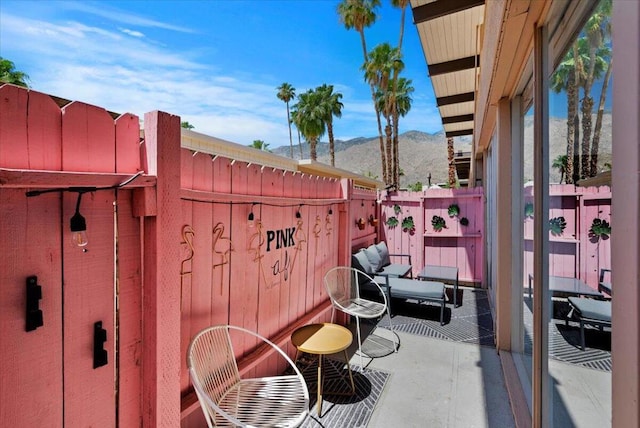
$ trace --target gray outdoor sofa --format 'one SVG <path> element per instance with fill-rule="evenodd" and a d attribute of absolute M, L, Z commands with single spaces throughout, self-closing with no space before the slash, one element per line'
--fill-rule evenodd
<path fill-rule="evenodd" d="M 352 267 L 358 270 L 373 276 L 375 280 L 387 294 L 390 317 L 392 313 L 391 303 L 392 298 L 416 300 L 420 303 L 426 301 L 440 304 L 440 324 L 444 325 L 445 286 L 442 282 L 416 280 L 405 277 L 411 273 L 412 265 L 396 264 L 390 264 L 389 255 L 385 258 L 386 244 L 382 243 L 371 246 L 352 255 Z M 367 286 L 367 281 L 361 281 L 360 288 L 369 291 L 376 291 L 379 289 L 373 284 Z M 379 258 L 372 251 L 377 251 L 382 248 L 382 253 Z"/>

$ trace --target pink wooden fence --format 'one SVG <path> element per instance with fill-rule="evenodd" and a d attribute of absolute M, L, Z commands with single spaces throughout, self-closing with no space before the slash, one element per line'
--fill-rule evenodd
<path fill-rule="evenodd" d="M 597 289 L 599 272 L 601 268 L 610 268 L 610 236 L 597 239 L 589 233 L 593 220 L 598 219 L 605 220 L 611 225 L 611 189 L 607 186 L 583 188 L 570 185 L 552 185 L 550 188 L 549 219 L 562 217 L 566 223 L 566 228 L 560 233 L 555 234 L 550 232 L 549 239 L 549 269 L 550 275 L 580 278 L 593 288 Z M 526 217 L 524 227 L 525 244 L 524 271 L 524 277 L 523 281 L 527 282 L 528 274 L 532 271 L 533 249 L 533 221 L 532 217 Z M 531 192 L 533 188 L 528 188 L 525 194 L 525 204 L 530 203 L 533 199 Z"/>
<path fill-rule="evenodd" d="M 330 306 L 321 280 L 325 271 L 338 264 L 348 264 L 351 244 L 359 202 L 348 202 L 354 186 L 351 180 L 324 177 L 258 165 L 181 147 L 180 117 L 158 112 L 146 114 L 144 139 L 140 140 L 139 119 L 131 114 L 115 115 L 95 106 L 54 99 L 47 95 L 9 85 L 0 86 L 0 243 L 4 249 L 0 262 L 0 310 L 2 381 L 0 393 L 0 426 L 193 426 L 202 422 L 187 376 L 185 355 L 189 339 L 200 329 L 215 323 L 232 323 L 259 332 L 293 354 L 288 337 L 298 325 L 330 319 Z M 25 332 L 26 278 L 36 274 L 43 294 L 38 307 L 43 311 L 44 325 L 33 331 Z M 255 348 L 256 343 L 245 343 L 240 352 L 242 371 L 264 374 L 280 370 L 271 353 Z M 88 224 L 89 245 L 83 249 L 71 244 L 68 219 L 74 214 L 78 188 L 85 188 L 80 209 Z M 107 365 L 93 369 L 94 322 L 101 321 L 106 333 Z M 112 187 L 136 175 L 125 187 L 96 190 L 87 187 Z M 28 198 L 27 190 L 55 190 Z M 363 199 L 375 204 L 375 192 L 367 191 Z"/>
<path fill-rule="evenodd" d="M 426 265 L 455 266 L 459 267 L 459 278 L 461 282 L 478 285 L 482 282 L 483 274 L 484 197 L 482 187 L 471 189 L 430 189 L 423 192 L 402 192 L 390 194 L 382 197 L 381 219 L 383 226 L 381 237 L 385 239 L 392 253 L 411 254 L 412 258 L 414 277 Z M 445 219 L 446 226 L 440 232 L 433 229 L 432 220 L 435 215 Z M 449 216 L 448 209 L 451 204 L 457 204 L 461 213 L 457 216 Z M 387 223 L 392 216 L 398 220 L 398 226 L 390 227 Z M 403 220 L 413 219 L 413 228 L 403 227 Z M 465 227 L 459 222 L 464 217 L 470 222 Z"/>
<path fill-rule="evenodd" d="M 141 261 L 139 221 L 132 216 L 131 187 L 153 185 L 153 179 L 141 177 L 130 187 L 86 193 L 82 199 L 80 210 L 88 224 L 89 244 L 83 248 L 72 245 L 69 228 L 78 195 L 73 192 L 51 192 L 28 198 L 25 193 L 32 189 L 46 190 L 92 186 L 99 187 L 116 185 L 140 170 L 139 122 L 137 117 L 127 114 L 114 118 L 103 109 L 77 102 L 60 107 L 50 96 L 9 85 L 0 86 L 0 247 L 4 249 L 0 262 L 0 314 L 2 378 L 0 393 L 0 426 L 116 426 L 116 416 L 120 426 L 140 425 L 142 411 L 140 358 L 142 343 L 140 271 Z M 32 331 L 25 331 L 26 277 L 36 275 L 43 292 L 38 306 L 42 311 L 43 325 Z M 108 364 L 93 369 L 94 323 L 99 321 L 108 334 L 103 348 L 108 352 Z M 120 261 L 117 282 L 114 272 L 116 258 Z M 121 245 L 115 250 L 114 239 L 118 233 Z M 116 344 L 116 330 L 121 333 Z"/>

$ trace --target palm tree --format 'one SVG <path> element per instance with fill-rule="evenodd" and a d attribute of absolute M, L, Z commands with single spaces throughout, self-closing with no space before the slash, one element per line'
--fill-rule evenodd
<path fill-rule="evenodd" d="M 584 67 L 578 49 L 578 42 L 576 41 L 572 46 L 571 50 L 567 53 L 562 61 L 552 76 L 550 86 L 553 91 L 557 93 L 566 90 L 567 94 L 567 142 L 566 155 L 568 160 L 566 168 L 566 183 L 574 183 L 579 177 L 579 156 L 575 146 L 577 142 L 575 137 L 578 118 L 577 112 L 579 103 L 579 94 L 578 87 L 584 76 Z"/>
<path fill-rule="evenodd" d="M 398 82 L 400 70 L 394 70 L 392 86 L 393 89 L 391 102 L 394 108 L 393 115 L 394 128 L 393 149 L 395 160 L 393 163 L 393 169 L 392 176 L 394 177 L 394 181 L 398 186 L 399 182 L 399 176 L 398 172 L 399 164 L 398 129 L 398 112 L 395 108 L 397 104 L 395 97 L 398 92 Z M 402 46 L 404 30 L 405 16 L 406 8 L 410 0 L 392 0 L 391 2 L 393 6 L 401 9 L 401 16 L 398 47 L 397 47 L 399 55 L 402 56 Z"/>
<path fill-rule="evenodd" d="M 0 57 L 0 82 L 8 83 L 28 88 L 30 86 L 27 84 L 29 77 L 26 73 L 19 71 L 15 69 L 15 64 L 11 61 L 7 59 Z"/>
<path fill-rule="evenodd" d="M 386 162 L 383 169 L 383 176 L 386 184 L 394 184 L 393 164 L 393 150 L 392 121 L 394 117 L 394 110 L 395 106 L 394 93 L 390 85 L 392 75 L 401 71 L 404 67 L 400 54 L 397 48 L 393 48 L 387 43 L 382 43 L 369 52 L 367 60 L 363 66 L 366 80 L 376 88 L 376 110 L 380 111 L 387 121 L 385 129 L 386 141 Z"/>
<path fill-rule="evenodd" d="M 316 148 L 318 140 L 326 131 L 326 122 L 325 124 L 326 112 L 322 101 L 323 99 L 322 94 L 316 90 L 310 90 L 298 96 L 298 101 L 294 108 L 296 112 L 294 116 L 294 122 L 310 146 L 310 157 L 312 161 L 317 161 L 317 156 Z"/>
<path fill-rule="evenodd" d="M 342 93 L 333 93 L 333 85 L 324 84 L 315 90 L 320 93 L 322 97 L 323 107 L 326 113 L 325 122 L 326 124 L 329 141 L 330 162 L 331 166 L 335 166 L 335 152 L 333 128 L 333 116 L 340 118 L 342 113 L 343 104 L 341 103 Z"/>
<path fill-rule="evenodd" d="M 400 77 L 397 81 L 393 97 L 395 101 L 394 104 L 393 140 L 394 158 L 393 168 L 394 184 L 399 185 L 400 172 L 399 159 L 399 117 L 404 117 L 410 111 L 412 100 L 411 95 L 414 91 L 414 87 L 412 86 L 412 80 Z"/>
<path fill-rule="evenodd" d="M 585 177 L 593 175 L 597 172 L 597 153 L 593 156 L 594 152 L 591 146 L 592 120 L 592 112 L 594 103 L 591 94 L 592 84 L 599 77 L 596 70 L 599 62 L 602 67 L 605 59 L 601 56 L 605 41 L 611 35 L 610 15 L 611 17 L 611 0 L 602 0 L 595 13 L 590 17 L 585 26 L 587 40 L 589 47 L 589 59 L 586 79 L 583 86 L 583 90 L 584 96 L 582 102 L 582 126 L 583 130 L 582 141 L 582 167 L 581 176 Z"/>
<path fill-rule="evenodd" d="M 401 52 L 402 47 L 404 28 L 405 16 L 406 8 L 409 3 L 409 0 L 390 0 L 393 6 L 401 9 L 401 13 L 400 32 L 399 37 L 398 48 Z"/>
<path fill-rule="evenodd" d="M 285 82 L 280 85 L 277 89 L 278 89 L 277 98 L 285 102 L 287 111 L 287 121 L 289 130 L 290 144 L 290 157 L 293 158 L 292 138 L 291 125 L 291 121 L 289 107 L 289 101 L 295 98 L 295 88 L 290 84 Z"/>
<path fill-rule="evenodd" d="M 272 151 L 268 148 L 269 144 L 270 143 L 266 143 L 262 140 L 255 140 L 247 147 L 249 147 L 264 151 L 270 152 Z"/>
<path fill-rule="evenodd" d="M 380 6 L 380 0 L 343 0 L 338 6 L 337 10 L 341 21 L 347 30 L 354 29 L 360 34 L 364 60 L 366 62 L 368 58 L 364 30 L 374 24 L 376 19 L 375 9 Z M 380 151 L 383 177 L 385 177 L 385 182 L 388 175 L 386 169 L 387 164 L 380 115 L 376 100 L 376 90 L 374 85 L 370 83 L 372 101 L 374 105 L 376 116 L 378 130 Z"/>
<path fill-rule="evenodd" d="M 560 173 L 560 178 L 559 183 L 561 184 L 564 177 L 566 183 L 568 176 L 566 173 L 569 164 L 567 155 L 558 155 L 553 161 L 552 168 L 557 168 Z"/>
<path fill-rule="evenodd" d="M 296 125 L 297 134 L 298 138 L 300 154 L 300 159 L 304 158 L 301 139 L 301 134 L 299 128 L 298 128 L 296 119 L 298 112 L 294 105 L 290 113 L 290 124 L 292 124 Z"/>
<path fill-rule="evenodd" d="M 591 146 L 591 176 L 595 176 L 597 173 L 597 167 L 599 147 L 600 136 L 604 111 L 604 107 L 605 103 L 608 86 L 612 71 L 613 58 L 610 57 L 604 79 L 599 102 L 594 133 Z"/>

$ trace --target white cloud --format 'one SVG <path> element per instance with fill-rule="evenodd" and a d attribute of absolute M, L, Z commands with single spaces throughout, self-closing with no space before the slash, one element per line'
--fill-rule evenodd
<path fill-rule="evenodd" d="M 173 31 L 188 32 L 192 30 L 100 7 L 73 2 L 65 7 L 110 19 L 124 25 L 105 28 L 76 21 L 48 21 L 26 18 L 2 12 L 0 34 L 3 44 L 3 54 L 15 61 L 22 57 L 30 65 L 28 70 L 34 90 L 101 106 L 108 110 L 122 113 L 131 112 L 143 118 L 145 112 L 160 110 L 177 115 L 194 125 L 196 131 L 243 144 L 260 138 L 274 147 L 290 144 L 284 103 L 276 97 L 276 88 L 282 81 L 274 82 L 272 77 L 261 77 L 259 68 L 252 74 L 227 69 L 215 63 L 207 64 L 211 59 L 210 52 L 185 48 L 174 52 L 134 27 L 153 27 Z M 336 138 L 347 139 L 360 136 L 377 136 L 375 114 L 365 82 L 364 99 L 356 98 L 356 88 L 334 81 L 334 90 L 343 93 L 343 117 L 334 121 Z M 437 111 L 433 112 L 416 104 L 410 115 L 402 120 L 403 129 L 423 129 L 425 121 L 439 121 Z M 299 85 L 297 93 L 307 91 L 306 87 Z M 294 143 L 298 139 L 294 129 Z"/>
<path fill-rule="evenodd" d="M 62 2 L 61 5 L 68 10 L 74 10 L 98 16 L 121 23 L 137 26 L 159 28 L 178 32 L 189 33 L 195 33 L 194 29 L 179 26 L 146 18 L 112 8 L 105 2 L 100 2 L 99 8 L 87 2 L 72 1 L 74 2 Z"/>
<path fill-rule="evenodd" d="M 137 31 L 124 28 L 123 28 L 119 30 L 133 37 L 141 38 L 145 37 L 144 33 Z"/>

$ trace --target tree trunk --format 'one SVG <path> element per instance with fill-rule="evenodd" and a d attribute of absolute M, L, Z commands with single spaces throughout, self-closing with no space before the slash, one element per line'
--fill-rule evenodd
<path fill-rule="evenodd" d="M 370 84 L 371 94 L 373 104 L 375 109 L 378 131 L 382 170 L 383 181 L 387 184 L 391 184 L 389 178 L 389 172 L 387 169 L 387 162 L 385 154 L 385 146 L 384 144 L 382 127 L 379 108 L 378 110 L 375 97 L 375 88 L 373 84 Z M 365 63 L 367 60 L 367 52 L 365 39 L 364 35 L 364 31 L 359 31 L 361 37 L 361 41 Z"/>
<path fill-rule="evenodd" d="M 287 101 L 286 105 L 287 109 L 287 120 L 289 129 L 290 145 L 290 157 L 293 158 L 293 154 L 292 137 L 291 123 L 290 116 L 289 104 Z"/>
<path fill-rule="evenodd" d="M 580 145 L 580 122 L 578 113 L 576 112 L 574 119 L 574 131 L 575 133 L 574 142 L 573 175 L 573 182 L 576 183 L 580 178 Z"/>
<path fill-rule="evenodd" d="M 589 158 L 590 154 L 590 144 L 592 128 L 592 120 L 593 98 L 589 95 L 585 95 L 582 102 L 582 127 L 583 129 L 581 155 L 581 178 L 585 178 L 590 177 L 590 162 Z"/>
<path fill-rule="evenodd" d="M 387 184 L 398 185 L 393 178 L 393 166 L 392 161 L 393 163 L 392 146 L 392 129 L 391 120 L 389 116 L 387 118 L 387 124 L 385 127 L 386 140 L 387 162 L 387 170 L 389 175 Z"/>
<path fill-rule="evenodd" d="M 332 122 L 331 120 L 327 122 L 327 129 L 329 141 L 329 145 L 330 163 L 331 166 L 335 166 L 335 154 L 334 139 Z"/>
<path fill-rule="evenodd" d="M 573 183 L 574 150 L 575 129 L 574 124 L 574 120 L 576 113 L 575 95 L 576 91 L 575 78 L 573 74 L 570 74 L 567 86 L 568 109 L 567 118 L 567 149 L 566 147 L 567 162 L 565 174 L 565 179 L 566 183 Z"/>
<path fill-rule="evenodd" d="M 311 138 L 309 142 L 310 146 L 310 157 L 312 161 L 316 161 L 317 159 L 316 144 L 317 146 L 317 137 L 313 137 L 315 138 Z"/>
<path fill-rule="evenodd" d="M 599 148 L 599 142 L 601 131 L 603 115 L 607 89 L 611 74 L 613 58 L 611 58 L 608 65 L 606 73 L 604 78 L 602 90 L 600 96 L 596 121 L 594 129 L 593 138 L 591 146 L 590 171 L 590 176 L 595 176 L 598 172 L 597 168 Z"/>
<path fill-rule="evenodd" d="M 300 158 L 301 159 L 303 159 L 303 150 L 301 140 L 301 135 L 299 129 L 297 129 L 298 138 L 299 142 Z"/>
<path fill-rule="evenodd" d="M 450 188 L 454 188 L 456 183 L 456 174 L 454 160 L 454 149 L 453 138 L 448 138 L 447 141 L 448 160 L 449 164 L 448 171 L 448 183 Z"/>
<path fill-rule="evenodd" d="M 399 130 L 399 125 L 398 121 L 399 115 L 396 107 L 393 112 L 393 159 L 394 157 L 393 166 L 394 182 L 399 188 L 400 184 L 400 177 L 399 154 L 399 138 L 398 134 Z"/>

